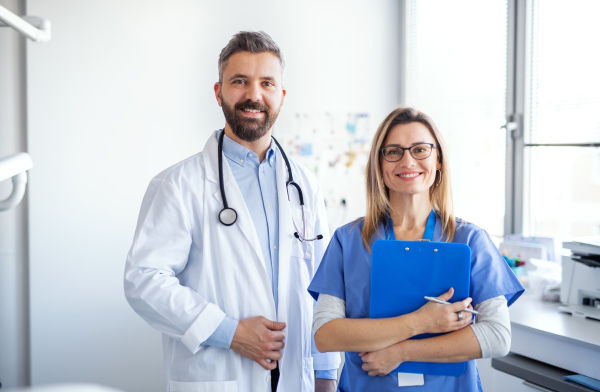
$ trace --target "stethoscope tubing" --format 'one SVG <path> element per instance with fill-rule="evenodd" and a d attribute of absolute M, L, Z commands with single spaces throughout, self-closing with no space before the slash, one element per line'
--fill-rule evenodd
<path fill-rule="evenodd" d="M 229 207 L 225 193 L 223 177 L 223 146 L 225 131 L 223 130 L 219 138 L 218 145 L 218 156 L 219 184 L 224 208 L 219 212 L 219 221 L 226 226 L 232 226 L 237 220 L 237 213 L 234 209 Z M 293 186 L 298 190 L 299 200 L 302 212 L 302 220 L 304 231 L 302 235 L 299 234 L 299 231 L 292 219 L 293 224 L 296 231 L 293 235 L 302 242 L 307 241 L 321 240 L 323 236 L 319 234 L 314 238 L 308 239 L 305 232 L 306 228 L 303 193 L 300 186 L 293 179 L 293 175 L 290 163 L 288 158 L 280 144 L 272 135 L 271 138 L 275 143 L 284 159 L 288 173 L 288 180 L 286 183 L 286 190 L 288 197 L 288 202 L 290 199 L 289 190 L 289 186 Z"/>
<path fill-rule="evenodd" d="M 237 220 L 237 213 L 233 208 L 229 208 L 224 188 L 223 173 L 222 153 L 222 149 L 224 138 L 225 132 L 224 129 L 220 136 L 218 144 L 218 160 L 219 180 L 220 190 L 224 207 L 219 214 L 219 218 L 220 222 L 226 226 L 230 226 L 234 224 Z"/>

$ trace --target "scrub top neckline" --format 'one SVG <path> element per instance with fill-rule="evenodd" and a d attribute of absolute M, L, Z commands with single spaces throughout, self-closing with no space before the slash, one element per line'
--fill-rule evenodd
<path fill-rule="evenodd" d="M 433 236 L 436 223 L 436 216 L 435 211 L 436 210 L 432 209 L 429 215 L 426 225 L 425 231 L 423 236 L 423 240 L 432 241 Z M 386 240 L 395 240 L 395 237 L 393 235 L 393 225 L 389 211 L 387 214 L 387 226 L 385 227 L 386 235 Z"/>

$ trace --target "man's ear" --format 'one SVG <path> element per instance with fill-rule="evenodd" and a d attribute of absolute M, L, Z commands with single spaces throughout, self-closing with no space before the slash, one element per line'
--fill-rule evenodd
<path fill-rule="evenodd" d="M 281 101 L 282 105 L 284 103 L 284 99 L 286 95 L 286 91 L 284 88 L 282 91 L 282 103 Z"/>
<path fill-rule="evenodd" d="M 214 85 L 214 89 L 215 95 L 218 105 L 222 107 L 221 96 L 221 84 L 218 82 L 217 81 Z"/>

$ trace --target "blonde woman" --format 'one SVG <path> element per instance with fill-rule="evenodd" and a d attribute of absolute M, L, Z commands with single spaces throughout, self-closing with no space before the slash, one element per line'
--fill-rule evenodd
<path fill-rule="evenodd" d="M 337 229 L 308 291 L 318 300 L 313 325 L 316 346 L 320 352 L 344 351 L 346 361 L 339 385 L 340 391 L 394 391 L 399 389 L 409 391 L 482 391 L 474 358 L 505 356 L 510 347 L 510 326 L 508 307 L 524 292 L 522 287 L 484 230 L 472 224 L 461 221 L 454 216 L 446 147 L 437 128 L 428 116 L 414 109 L 401 107 L 390 113 L 379 127 L 374 138 L 366 171 L 367 193 L 367 212 L 365 217 Z M 433 241 L 463 243 L 472 248 L 470 298 L 447 305 L 429 302 L 413 313 L 385 319 L 369 319 L 371 247 L 377 239 L 415 240 L 428 239 Z M 465 373 L 460 376 L 409 375 L 391 372 L 404 361 L 447 362 L 467 362 Z M 409 339 L 419 333 L 448 333 L 425 339 Z M 460 310 L 473 306 L 479 313 L 474 324 L 471 314 Z M 451 289 L 440 296 L 453 303 Z"/>

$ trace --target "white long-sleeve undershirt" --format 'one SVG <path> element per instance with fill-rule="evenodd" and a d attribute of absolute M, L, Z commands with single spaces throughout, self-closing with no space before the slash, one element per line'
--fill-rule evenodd
<path fill-rule="evenodd" d="M 507 302 L 504 296 L 500 296 L 481 302 L 474 307 L 480 314 L 475 317 L 475 323 L 470 325 L 474 332 L 481 348 L 482 358 L 488 358 L 504 356 L 509 352 L 511 339 L 511 330 Z M 346 308 L 345 301 L 337 297 L 325 294 L 320 294 L 316 306 L 313 322 L 313 334 L 329 321 L 340 318 L 345 318 Z"/>

